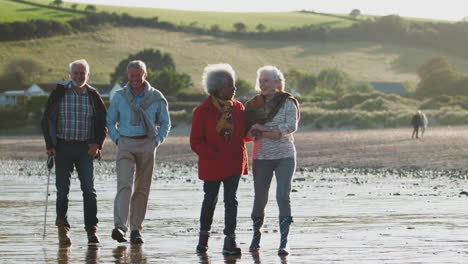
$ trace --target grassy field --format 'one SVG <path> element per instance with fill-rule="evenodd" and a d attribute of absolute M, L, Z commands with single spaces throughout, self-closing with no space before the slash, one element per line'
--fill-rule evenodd
<path fill-rule="evenodd" d="M 70 12 L 62 11 L 46 8 L 19 3 L 6 0 L 0 0 L 0 23 L 19 21 L 25 21 L 35 19 L 42 19 L 47 20 L 51 19 L 61 21 L 66 21 L 83 15 Z M 40 1 L 44 4 L 48 4 L 44 1 Z"/>
<path fill-rule="evenodd" d="M 354 80 L 375 81 L 409 81 L 415 84 L 418 80 L 415 70 L 430 57 L 439 55 L 445 57 L 462 72 L 468 72 L 468 60 L 431 50 L 358 42 L 349 43 L 337 42 L 318 43 L 314 42 L 291 42 L 251 40 L 247 41 L 219 38 L 144 28 L 117 28 L 108 26 L 94 33 L 85 33 L 26 41 L 0 42 L 0 70 L 10 60 L 17 57 L 30 58 L 43 62 L 49 70 L 49 74 L 42 77 L 40 82 L 47 82 L 59 79 L 67 78 L 67 66 L 70 61 L 80 58 L 87 58 L 91 65 L 91 81 L 95 83 L 109 83 L 109 75 L 120 61 L 132 53 L 151 48 L 170 53 L 175 61 L 178 71 L 186 72 L 193 78 L 196 88 L 200 88 L 200 76 L 204 66 L 211 63 L 226 62 L 232 64 L 237 71 L 239 77 L 253 84 L 257 67 L 268 64 L 278 65 L 283 71 L 295 69 L 310 73 L 317 73 L 326 67 L 337 67 L 349 73 Z"/>
<path fill-rule="evenodd" d="M 286 29 L 292 27 L 298 27 L 311 24 L 322 25 L 327 25 L 333 27 L 347 27 L 351 25 L 352 21 L 345 19 L 314 14 L 309 14 L 297 12 L 254 12 L 250 13 L 236 12 L 222 12 L 194 11 L 174 10 L 154 8 L 112 6 L 108 5 L 95 5 L 98 11 L 115 12 L 119 14 L 126 13 L 132 16 L 149 18 L 158 17 L 160 21 L 165 21 L 180 25 L 193 25 L 197 27 L 208 28 L 216 24 L 223 30 L 232 31 L 234 23 L 241 22 L 247 25 L 247 31 L 256 31 L 255 26 L 261 23 L 266 26 L 266 30 L 273 29 Z M 29 1 L 48 5 L 48 1 L 40 0 L 30 0 Z M 70 8 L 73 2 L 63 2 L 62 7 Z M 86 4 L 79 4 L 77 10 L 83 10 Z"/>
<path fill-rule="evenodd" d="M 165 21 L 180 25 L 191 25 L 202 28 L 210 28 L 215 24 L 219 26 L 221 30 L 230 31 L 234 30 L 233 23 L 241 22 L 247 25 L 246 31 L 257 31 L 255 27 L 261 23 L 266 26 L 266 30 L 275 29 L 277 30 L 314 24 L 319 25 L 326 25 L 332 27 L 347 27 L 351 25 L 352 21 L 345 19 L 315 14 L 309 14 L 297 12 L 267 12 L 263 13 L 259 12 L 253 13 L 229 12 L 213 12 L 193 11 L 173 10 L 153 8 L 131 7 L 95 5 L 98 12 L 105 11 L 107 12 L 126 13 L 132 16 L 149 18 L 158 17 L 160 21 Z M 48 10 L 43 8 L 29 7 L 31 13 L 41 18 L 41 10 Z M 2 17 L 3 21 L 23 21 L 14 15 Z M 4 0 L 0 0 L 0 6 L 15 5 L 19 4 Z M 26 7 L 9 9 L 10 14 L 18 13 L 18 9 L 28 9 L 28 5 L 20 4 Z M 28 1 L 46 5 L 51 1 L 37 0 L 30 0 Z M 60 6 L 66 8 L 71 8 L 72 2 L 65 2 Z M 78 4 L 77 10 L 83 10 L 86 4 Z M 52 16 L 43 16 L 43 18 L 56 19 Z M 62 18 L 63 21 L 68 18 Z M 3 9 L 0 14 L 4 13 Z M 78 16 L 74 13 L 73 16 Z M 60 12 L 66 14 L 66 12 Z"/>

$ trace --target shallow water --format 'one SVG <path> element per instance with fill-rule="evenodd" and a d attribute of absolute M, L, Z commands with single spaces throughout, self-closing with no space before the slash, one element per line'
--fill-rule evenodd
<path fill-rule="evenodd" d="M 0 173 L 0 208 L 2 212 L 0 219 L 0 263 L 337 263 L 463 263 L 468 261 L 468 197 L 460 194 L 466 185 L 466 180 L 444 177 L 429 178 L 373 175 L 362 175 L 320 172 L 297 172 L 293 186 L 292 201 L 294 220 L 290 235 L 291 255 L 281 258 L 276 255 L 279 237 L 277 216 L 278 212 L 274 194 L 276 185 L 272 183 L 260 255 L 252 255 L 248 250 L 251 234 L 250 212 L 253 197 L 251 176 L 244 176 L 239 188 L 238 239 L 243 252 L 241 257 L 223 257 L 222 252 L 223 207 L 221 191 L 214 224 L 209 253 L 199 257 L 195 252 L 198 230 L 198 219 L 203 194 L 202 183 L 196 176 L 196 168 L 179 164 L 160 164 L 156 167 L 147 214 L 142 232 L 146 243 L 139 247 L 118 243 L 109 238 L 113 226 L 112 209 L 116 186 L 113 163 L 104 162 L 100 165 L 96 165 L 99 227 L 100 246 L 87 246 L 83 224 L 82 203 L 78 180 L 73 175 L 69 212 L 73 245 L 67 249 L 58 247 L 55 223 L 55 188 L 52 173 L 51 190 L 48 208 L 46 239 L 42 239 L 47 173 L 44 163 L 29 161 L 2 161 L 2 169 Z"/>

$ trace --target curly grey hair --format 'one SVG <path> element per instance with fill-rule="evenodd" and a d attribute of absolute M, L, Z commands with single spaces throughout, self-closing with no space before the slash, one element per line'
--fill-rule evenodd
<path fill-rule="evenodd" d="M 90 71 L 90 67 L 88 62 L 84 59 L 79 59 L 81 60 L 76 60 L 70 63 L 69 66 L 69 72 L 72 73 L 74 69 L 75 65 L 81 65 L 85 67 L 87 73 L 91 72 Z"/>
<path fill-rule="evenodd" d="M 230 77 L 234 83 L 235 79 L 235 72 L 231 65 L 224 63 L 218 64 L 212 64 L 205 67 L 202 78 L 202 84 L 204 89 L 208 94 L 213 95 L 224 85 Z"/>
<path fill-rule="evenodd" d="M 261 67 L 257 71 L 257 76 L 255 89 L 260 91 L 260 87 L 259 80 L 262 74 L 264 73 L 272 80 L 280 80 L 281 85 L 278 88 L 279 91 L 283 91 L 285 86 L 285 79 L 283 74 L 277 67 L 269 65 Z"/>

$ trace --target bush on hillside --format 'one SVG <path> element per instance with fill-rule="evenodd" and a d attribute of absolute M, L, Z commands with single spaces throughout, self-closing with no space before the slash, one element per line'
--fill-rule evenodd
<path fill-rule="evenodd" d="M 181 90 L 189 88 L 193 86 L 193 84 L 189 75 L 185 73 L 179 73 L 175 71 L 175 69 L 168 68 L 164 68 L 158 72 L 152 72 L 150 69 L 148 72 L 147 81 L 153 85 L 165 95 L 174 96 L 178 94 Z"/>
<path fill-rule="evenodd" d="M 468 96 L 451 96 L 443 95 L 437 97 L 426 100 L 419 108 L 423 110 L 432 109 L 436 110 L 441 109 L 445 107 L 459 107 L 463 109 L 468 110 Z"/>
<path fill-rule="evenodd" d="M 137 60 L 141 60 L 145 63 L 147 67 L 147 71 L 151 71 L 155 73 L 163 70 L 167 68 L 170 69 L 175 70 L 175 64 L 172 57 L 169 53 L 162 53 L 161 51 L 153 49 L 146 49 L 141 51 L 134 54 L 130 54 L 127 58 L 122 60 L 117 66 L 114 71 L 110 76 L 111 78 L 111 83 L 126 83 L 128 78 L 127 75 L 127 66 L 130 61 Z"/>

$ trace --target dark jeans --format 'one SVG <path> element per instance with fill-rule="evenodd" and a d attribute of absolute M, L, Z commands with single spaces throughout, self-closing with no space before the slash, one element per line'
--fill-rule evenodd
<path fill-rule="evenodd" d="M 223 183 L 224 189 L 225 220 L 225 227 L 223 232 L 226 236 L 235 234 L 235 232 L 237 221 L 237 209 L 238 205 L 237 198 L 237 191 L 240 178 L 240 175 L 234 175 L 226 179 L 219 181 L 204 181 L 204 198 L 201 210 L 200 221 L 200 231 L 210 231 L 213 220 L 214 213 L 218 199 L 218 195 L 221 183 Z"/>
<path fill-rule="evenodd" d="M 69 197 L 71 173 L 74 167 L 76 168 L 78 175 L 83 196 L 84 210 L 84 217 L 85 229 L 95 225 L 98 223 L 97 214 L 97 209 L 96 192 L 94 186 L 94 177 L 93 158 L 87 154 L 88 150 L 88 144 L 84 143 L 83 144 L 69 143 L 59 140 L 57 144 L 56 152 L 55 164 L 57 196 L 56 209 L 57 217 L 63 220 L 65 226 L 70 227 L 67 217 Z"/>

